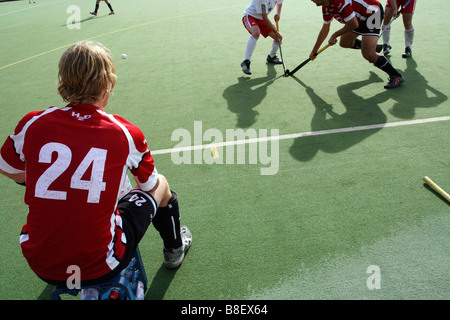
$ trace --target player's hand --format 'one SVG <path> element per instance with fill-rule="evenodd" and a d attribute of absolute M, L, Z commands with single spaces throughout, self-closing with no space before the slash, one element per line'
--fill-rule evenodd
<path fill-rule="evenodd" d="M 395 19 L 399 17 L 399 11 L 397 6 L 392 6 L 393 16 Z"/>
<path fill-rule="evenodd" d="M 281 33 L 280 34 L 279 32 L 275 34 L 275 41 L 278 42 L 282 42 L 283 37 Z"/>
<path fill-rule="evenodd" d="M 331 46 L 335 45 L 337 43 L 337 39 L 333 34 L 329 39 L 328 44 Z"/>
<path fill-rule="evenodd" d="M 276 22 L 280 20 L 280 16 L 277 14 L 275 14 L 274 17 L 274 19 Z"/>
<path fill-rule="evenodd" d="M 314 50 L 310 53 L 309 58 L 312 62 L 317 56 L 317 51 Z"/>

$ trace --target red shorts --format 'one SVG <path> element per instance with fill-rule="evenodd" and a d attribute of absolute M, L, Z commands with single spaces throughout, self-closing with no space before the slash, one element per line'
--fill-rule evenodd
<path fill-rule="evenodd" d="M 400 10 L 400 6 L 405 8 L 402 10 L 402 14 L 408 13 L 410 14 L 414 14 L 416 3 L 417 0 L 411 0 L 407 6 L 405 7 L 404 7 L 408 2 L 410 0 L 397 0 L 397 4 Z M 390 0 L 388 0 L 386 6 L 387 7 L 391 7 L 391 5 Z"/>
<path fill-rule="evenodd" d="M 244 26 L 248 31 L 251 35 L 251 28 L 256 25 L 259 27 L 261 35 L 265 38 L 267 37 L 270 32 L 272 32 L 272 31 L 266 24 L 263 20 L 257 19 L 252 16 L 248 15 L 247 15 L 242 18 L 242 19 Z"/>

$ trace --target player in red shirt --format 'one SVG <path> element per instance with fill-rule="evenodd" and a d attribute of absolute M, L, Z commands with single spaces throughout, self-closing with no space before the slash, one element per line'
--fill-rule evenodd
<path fill-rule="evenodd" d="M 322 13 L 324 22 L 310 56 L 313 61 L 316 57 L 316 53 L 327 37 L 330 29 L 330 25 L 333 18 L 343 24 L 344 26 L 332 34 L 328 41 L 329 46 L 337 43 L 337 38 L 340 37 L 340 47 L 349 48 L 361 49 L 362 54 L 365 59 L 389 75 L 389 81 L 385 86 L 386 89 L 392 89 L 397 87 L 404 82 L 402 75 L 398 72 L 384 56 L 377 53 L 377 44 L 383 16 L 383 9 L 379 1 L 375 0 L 310 0 L 318 6 L 322 6 Z M 356 38 L 361 35 L 361 40 Z"/>
<path fill-rule="evenodd" d="M 83 41 L 71 46 L 60 58 L 58 92 L 69 104 L 63 108 L 51 107 L 43 111 L 30 112 L 22 118 L 13 133 L 7 138 L 0 151 L 0 173 L 26 186 L 24 201 L 30 209 L 20 237 L 22 251 L 31 268 L 39 277 L 52 284 L 65 285 L 70 274 L 66 273 L 69 266 L 79 266 L 82 285 L 98 282 L 114 276 L 129 264 L 139 242 L 152 222 L 161 235 L 164 245 L 164 264 L 170 268 L 179 267 L 192 242 L 192 236 L 187 226 L 180 226 L 178 201 L 175 193 L 171 191 L 166 178 L 157 172 L 145 138 L 140 129 L 120 116 L 106 113 L 103 109 L 107 105 L 110 93 L 116 82 L 115 67 L 107 49 L 100 44 L 92 41 Z M 127 186 L 129 170 L 133 176 L 137 187 L 124 195 L 123 189 Z"/>
<path fill-rule="evenodd" d="M 399 7 L 403 7 L 401 12 L 403 20 L 404 28 L 405 51 L 402 55 L 403 58 L 409 58 L 412 56 L 412 52 L 411 48 L 413 43 L 414 37 L 414 28 L 412 24 L 412 21 L 415 10 L 416 4 L 416 0 L 388 0 L 386 6 L 386 10 L 384 19 L 382 27 L 383 51 L 385 55 L 389 54 L 392 47 L 389 42 L 390 38 L 391 28 L 390 22 L 391 23 L 393 17 L 398 18 Z"/>

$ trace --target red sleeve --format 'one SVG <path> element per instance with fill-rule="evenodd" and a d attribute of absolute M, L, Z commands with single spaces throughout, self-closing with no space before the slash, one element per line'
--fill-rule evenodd
<path fill-rule="evenodd" d="M 13 141 L 8 137 L 2 147 L 0 153 L 0 169 L 10 174 L 15 174 L 20 173 L 25 171 L 25 163 L 21 160 L 19 154 L 15 153 L 14 148 Z"/>
<path fill-rule="evenodd" d="M 140 129 L 135 125 L 129 122 L 125 119 L 117 115 L 113 116 L 124 125 L 127 130 L 130 134 L 133 140 L 135 151 L 131 148 L 128 166 L 131 172 L 137 179 L 142 190 L 149 191 L 156 185 L 158 178 L 158 173 L 155 167 L 153 158 L 149 149 L 146 138 Z"/>
<path fill-rule="evenodd" d="M 325 6 L 322 6 L 322 10 L 323 18 L 324 23 L 328 23 L 327 24 L 331 22 L 333 18 L 333 15 L 329 13 Z"/>
<path fill-rule="evenodd" d="M 341 9 L 340 14 L 341 18 L 346 22 L 347 22 L 353 18 L 355 16 L 354 11 L 351 4 L 346 2 L 343 8 Z"/>
<path fill-rule="evenodd" d="M 12 135 L 8 136 L 2 147 L 0 151 L 0 169 L 6 172 L 11 174 L 20 173 L 25 171 L 25 162 L 22 157 L 21 150 L 21 146 L 23 143 L 23 138 L 19 137 L 21 132 L 24 127 L 33 117 L 42 113 L 44 111 L 33 111 L 24 116 L 19 122 L 14 131 Z M 14 141 L 18 144 L 17 146 Z"/>

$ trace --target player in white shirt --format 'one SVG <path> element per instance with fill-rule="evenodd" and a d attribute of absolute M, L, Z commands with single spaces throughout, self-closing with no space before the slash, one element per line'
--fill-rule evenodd
<path fill-rule="evenodd" d="M 268 63 L 277 64 L 282 64 L 282 62 L 276 55 L 280 44 L 283 38 L 271 21 L 268 16 L 272 10 L 276 7 L 277 11 L 274 17 L 274 21 L 279 21 L 280 17 L 283 0 L 252 0 L 252 1 L 245 11 L 242 19 L 244 26 L 251 35 L 247 41 L 244 60 L 241 64 L 242 69 L 244 73 L 251 74 L 250 66 L 251 58 L 256 46 L 257 42 L 261 34 L 265 39 L 268 35 L 273 39 L 272 48 L 266 60 Z"/>
<path fill-rule="evenodd" d="M 413 43 L 414 37 L 414 27 L 412 23 L 413 16 L 415 11 L 416 4 L 417 0 L 387 0 L 386 9 L 383 23 L 382 27 L 383 49 L 385 55 L 389 55 L 392 48 L 390 44 L 391 25 L 390 24 L 393 18 L 398 18 L 399 16 L 398 12 L 401 6 L 401 14 L 403 18 L 404 30 L 405 47 L 405 51 L 402 55 L 403 58 L 409 58 L 412 56 L 412 52 L 411 48 Z"/>

